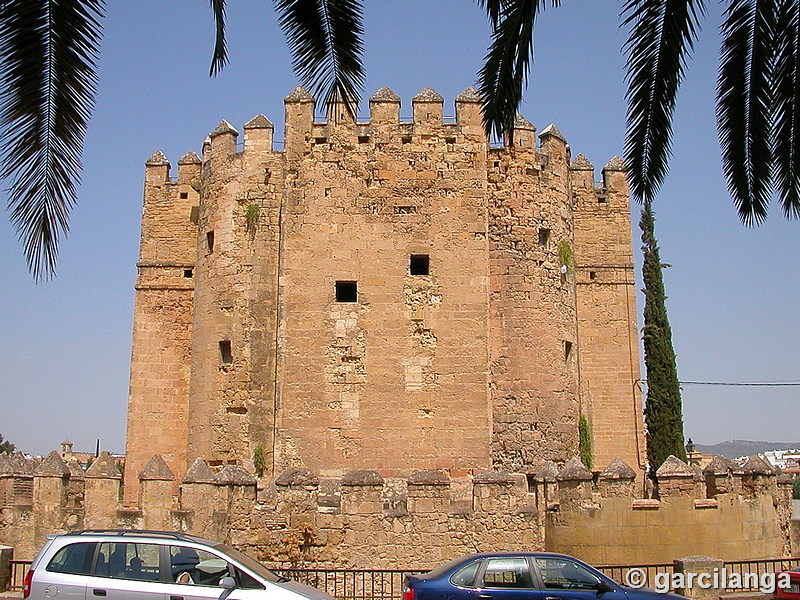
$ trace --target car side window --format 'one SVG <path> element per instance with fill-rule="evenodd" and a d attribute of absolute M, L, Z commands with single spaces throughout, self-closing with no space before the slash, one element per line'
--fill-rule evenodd
<path fill-rule="evenodd" d="M 483 577 L 483 588 L 528 588 L 533 587 L 527 560 L 523 557 L 504 557 L 502 558 L 491 558 L 486 561 L 486 568 Z"/>
<path fill-rule="evenodd" d="M 588 590 L 597 589 L 600 580 L 585 567 L 569 559 L 557 557 L 535 558 L 535 560 L 546 589 L 569 589 Z"/>
<path fill-rule="evenodd" d="M 94 571 L 95 576 L 123 579 L 150 581 L 158 581 L 160 576 L 159 559 L 160 545 L 153 544 L 118 542 L 104 542 L 100 546 Z"/>
<path fill-rule="evenodd" d="M 234 568 L 235 578 L 237 585 L 243 589 L 265 589 L 264 585 L 244 571 L 235 566 Z"/>
<path fill-rule="evenodd" d="M 172 581 L 182 584 L 213 586 L 219 586 L 220 581 L 223 577 L 236 576 L 232 566 L 225 560 L 216 555 L 206 551 L 182 546 L 170 546 L 170 561 L 172 572 Z"/>
<path fill-rule="evenodd" d="M 54 556 L 46 567 L 47 571 L 72 574 L 89 574 L 91 571 L 91 564 L 96 543 L 82 542 L 68 545 L 60 549 Z"/>
<path fill-rule="evenodd" d="M 463 567 L 451 576 L 450 581 L 454 586 L 472 588 L 475 584 L 475 579 L 481 561 L 477 560 Z"/>

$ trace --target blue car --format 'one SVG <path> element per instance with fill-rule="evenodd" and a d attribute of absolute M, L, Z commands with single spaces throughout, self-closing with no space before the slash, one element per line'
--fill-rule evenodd
<path fill-rule="evenodd" d="M 683 598 L 673 594 L 665 594 L 646 589 L 638 589 L 622 586 L 590 566 L 570 556 L 548 553 L 525 553 L 505 552 L 473 554 L 453 560 L 425 574 L 406 576 L 403 596 L 403 600 L 663 600 Z"/>

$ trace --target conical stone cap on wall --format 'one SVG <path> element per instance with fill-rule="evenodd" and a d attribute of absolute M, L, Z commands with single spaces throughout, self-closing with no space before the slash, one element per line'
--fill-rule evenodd
<path fill-rule="evenodd" d="M 542 483 L 556 483 L 559 471 L 557 464 L 552 461 L 546 461 L 538 471 L 534 475 L 535 481 Z"/>
<path fill-rule="evenodd" d="M 155 454 L 145 466 L 139 475 L 139 480 L 163 480 L 174 481 L 174 475 L 160 454 Z"/>
<path fill-rule="evenodd" d="M 628 480 L 636 478 L 636 472 L 623 460 L 619 458 L 615 458 L 600 475 L 600 479 L 626 479 Z"/>
<path fill-rule="evenodd" d="M 113 478 L 117 479 L 121 478 L 121 475 L 114 460 L 107 451 L 103 451 L 87 470 L 85 474 L 87 478 Z"/>
<path fill-rule="evenodd" d="M 656 472 L 656 478 L 673 477 L 694 477 L 694 471 L 685 463 L 673 455 L 670 455 L 662 464 Z"/>
<path fill-rule="evenodd" d="M 49 453 L 48 455 L 35 471 L 33 475 L 40 476 L 52 476 L 67 477 L 71 474 L 69 468 L 63 460 L 58 452 L 54 450 Z"/>
<path fill-rule="evenodd" d="M 715 475 L 725 475 L 738 470 L 740 468 L 732 461 L 724 456 L 719 455 L 714 457 L 710 463 L 703 469 L 703 473 Z"/>
<path fill-rule="evenodd" d="M 183 479 L 183 483 L 217 483 L 216 477 L 204 460 L 197 457 L 187 471 Z"/>
<path fill-rule="evenodd" d="M 574 457 L 566 462 L 564 466 L 559 473 L 557 477 L 558 481 L 581 480 L 590 480 L 594 478 L 592 472 L 588 470 L 578 457 Z"/>
<path fill-rule="evenodd" d="M 217 483 L 220 485 L 237 485 L 241 486 L 248 485 L 256 486 L 257 480 L 251 475 L 240 465 L 227 465 L 216 475 Z"/>

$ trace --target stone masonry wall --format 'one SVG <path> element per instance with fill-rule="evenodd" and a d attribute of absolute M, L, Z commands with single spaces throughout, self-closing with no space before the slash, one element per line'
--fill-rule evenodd
<path fill-rule="evenodd" d="M 594 167 L 580 154 L 571 164 L 571 181 L 574 200 L 574 228 L 576 273 L 577 321 L 580 362 L 580 387 L 581 409 L 589 422 L 595 461 L 600 465 L 607 464 L 616 457 L 622 457 L 637 469 L 644 469 L 646 462 L 641 393 L 638 378 L 631 378 L 631 373 L 640 373 L 638 342 L 628 188 L 621 159 L 613 159 L 603 169 L 601 186 L 594 183 Z"/>
<path fill-rule="evenodd" d="M 147 161 L 146 170 L 141 242 L 136 289 L 126 452 L 129 485 L 126 491 L 127 502 L 134 502 L 137 494 L 137 474 L 156 449 L 178 471 L 186 468 L 189 372 L 192 350 L 191 341 L 196 227 L 192 220 L 192 207 L 197 205 L 200 168 L 200 158 L 190 152 L 179 161 L 177 181 L 170 180 L 170 162 L 158 151 Z"/>
<path fill-rule="evenodd" d="M 624 172 L 610 168 L 605 186 L 606 206 L 599 211 L 591 173 L 571 165 L 567 141 L 553 124 L 537 135 L 534 126 L 520 116 L 514 126 L 514 145 L 491 148 L 482 128 L 479 96 L 470 88 L 455 99 L 455 119 L 444 117 L 444 99 L 428 87 L 412 98 L 412 122 L 399 121 L 401 99 L 385 87 L 369 98 L 370 121 L 354 121 L 341 104 L 329 106 L 326 121 L 315 121 L 315 101 L 299 87 L 286 98 L 284 149 L 273 149 L 273 125 L 261 114 L 245 125 L 241 149 L 238 130 L 224 120 L 208 137 L 201 158 L 191 152 L 181 159 L 177 183 L 168 178 L 169 161 L 159 152 L 148 160 L 133 351 L 125 502 L 132 507 L 138 496 L 137 474 L 155 451 L 181 479 L 193 459 L 203 457 L 212 468 L 235 464 L 257 474 L 262 485 L 289 467 L 308 468 L 325 478 L 339 478 L 352 469 L 380 471 L 383 477 L 405 479 L 416 471 L 446 468 L 459 495 L 474 474 L 493 469 L 532 475 L 546 459 L 563 462 L 577 452 L 578 416 L 585 413 L 591 423 L 596 459 L 605 462 L 617 456 L 641 468 L 641 407 L 636 384 L 639 364 L 629 350 L 637 328 L 632 291 L 630 229 Z M 586 270 L 600 275 L 601 285 L 585 286 Z"/>
<path fill-rule="evenodd" d="M 66 492 L 75 476 L 55 452 L 39 465 L 18 474 L 0 457 L 0 470 L 4 477 L 35 480 L 31 495 L 0 506 L 0 543 L 15 547 L 15 558 L 28 561 L 43 543 L 44 535 L 88 527 L 165 529 L 191 532 L 229 543 L 267 564 L 286 567 L 427 569 L 462 554 L 478 551 L 547 549 L 572 554 L 596 564 L 612 564 L 666 562 L 695 551 L 708 552 L 727 560 L 790 556 L 787 521 L 791 502 L 791 481 L 767 472 L 753 473 L 734 466 L 722 473 L 707 472 L 698 480 L 691 469 L 675 458 L 659 477 L 659 499 L 640 499 L 635 471 L 618 458 L 595 478 L 575 457 L 559 467 L 550 462 L 529 482 L 524 475 L 490 471 L 472 475 L 467 486 L 459 489 L 445 471 L 417 471 L 404 480 L 365 470 L 350 471 L 336 479 L 322 477 L 304 468 L 289 468 L 260 489 L 255 478 L 238 464 L 212 469 L 202 460 L 195 460 L 173 495 L 174 477 L 163 458 L 155 455 L 139 474 L 140 494 L 137 507 L 123 507 L 116 497 L 120 481 L 111 457 L 103 453 L 81 480 L 85 491 L 75 502 Z M 731 482 L 724 494 L 711 481 L 723 477 Z"/>

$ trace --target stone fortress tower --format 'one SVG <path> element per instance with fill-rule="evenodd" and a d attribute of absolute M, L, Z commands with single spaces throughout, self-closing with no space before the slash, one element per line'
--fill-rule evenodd
<path fill-rule="evenodd" d="M 640 469 L 645 465 L 628 189 L 622 161 L 612 158 L 596 184 L 592 165 L 580 154 L 573 161 L 562 133 L 552 124 L 539 134 L 525 118 L 516 119 L 513 147 L 492 148 L 482 129 L 479 96 L 470 88 L 455 99 L 455 120 L 443 118 L 443 98 L 427 87 L 413 98 L 413 122 L 399 121 L 400 98 L 385 86 L 370 98 L 370 122 L 355 122 L 341 106 L 329 106 L 327 122 L 314 122 L 315 99 L 300 87 L 286 97 L 284 149 L 274 150 L 273 124 L 261 114 L 244 125 L 244 147 L 237 146 L 238 132 L 224 120 L 205 140 L 202 158 L 191 152 L 178 161 L 178 179 L 171 179 L 169 160 L 158 151 L 147 162 L 135 312 L 128 426 L 125 502 L 136 502 L 138 475 L 152 455 L 161 454 L 179 481 L 195 458 L 202 457 L 212 468 L 235 463 L 255 472 L 254 455 L 263 457 L 263 479 L 273 478 L 289 467 L 306 467 L 322 477 L 339 477 L 355 468 L 401 478 L 423 469 L 445 470 L 455 482 L 490 469 L 532 475 L 546 459 L 563 463 L 578 453 L 578 419 L 584 414 L 590 426 L 595 464 L 602 468 L 617 457 Z"/>

